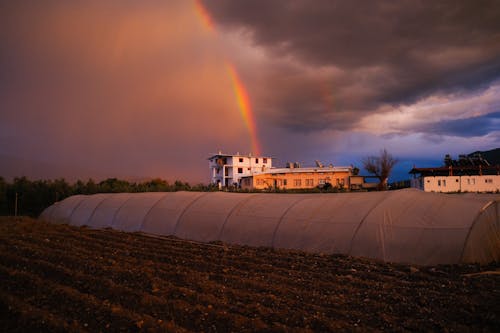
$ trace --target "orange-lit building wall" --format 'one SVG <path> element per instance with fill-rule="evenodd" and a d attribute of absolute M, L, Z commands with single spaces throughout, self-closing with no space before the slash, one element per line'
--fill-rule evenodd
<path fill-rule="evenodd" d="M 309 189 L 324 185 L 325 183 L 329 183 L 334 187 L 342 187 L 348 189 L 349 187 L 349 177 L 352 173 L 348 171 L 326 171 L 310 172 L 293 172 L 256 174 L 252 176 L 242 178 L 241 185 L 241 189 L 258 189 L 262 190 L 271 188 L 286 189 Z"/>

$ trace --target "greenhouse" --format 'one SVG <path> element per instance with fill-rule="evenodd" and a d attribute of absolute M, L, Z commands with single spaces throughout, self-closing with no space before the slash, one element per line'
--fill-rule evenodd
<path fill-rule="evenodd" d="M 101 194 L 72 196 L 47 208 L 40 217 L 51 222 L 96 228 L 111 228 L 123 231 L 175 237 L 202 242 L 220 241 L 231 244 L 293 249 L 330 254 L 341 254 L 379 259 L 384 261 L 427 265 L 472 262 L 486 263 L 500 260 L 500 195 L 466 194 L 468 195 L 427 193 L 412 188 L 398 191 L 353 193 L 303 194 L 205 192 L 166 192 Z"/>

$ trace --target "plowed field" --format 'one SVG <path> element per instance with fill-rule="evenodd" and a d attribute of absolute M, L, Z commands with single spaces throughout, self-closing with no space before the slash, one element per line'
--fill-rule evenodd
<path fill-rule="evenodd" d="M 0 218 L 0 332 L 52 331 L 132 331 L 207 331 L 211 332 L 272 331 L 278 332 L 301 331 L 499 331 L 500 324 L 500 264 L 493 264 L 488 266 L 466 265 L 423 267 L 389 264 L 337 255 L 320 255 L 291 251 L 212 244 L 200 244 L 172 238 L 154 238 L 143 235 L 49 224 L 31 219 Z"/>

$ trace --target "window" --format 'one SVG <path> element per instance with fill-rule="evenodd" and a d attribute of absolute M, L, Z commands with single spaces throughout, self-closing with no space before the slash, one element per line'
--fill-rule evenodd
<path fill-rule="evenodd" d="M 243 168 L 238 168 L 238 172 L 239 174 L 243 173 Z"/>
<path fill-rule="evenodd" d="M 257 163 L 259 163 L 259 159 L 257 158 L 255 159 L 255 163 L 259 164 Z"/>
<path fill-rule="evenodd" d="M 443 187 L 446 187 L 446 180 L 443 180 L 442 183 L 443 183 Z"/>
<path fill-rule="evenodd" d="M 493 179 L 485 179 L 485 183 L 493 183 Z"/>
<path fill-rule="evenodd" d="M 267 158 L 263 158 L 263 163 L 266 164 L 267 164 Z"/>
<path fill-rule="evenodd" d="M 287 179 L 284 179 L 283 181 L 283 185 L 286 186 L 287 184 Z"/>
<path fill-rule="evenodd" d="M 438 180 L 438 186 L 441 186 L 441 180 Z"/>
<path fill-rule="evenodd" d="M 314 182 L 313 184 L 313 179 L 306 179 L 306 186 L 313 186 Z"/>
<path fill-rule="evenodd" d="M 249 167 L 246 169 L 249 171 L 252 169 Z"/>
<path fill-rule="evenodd" d="M 326 182 L 326 180 L 324 179 L 319 179 L 318 184 L 320 185 L 324 185 Z"/>
<path fill-rule="evenodd" d="M 243 158 L 239 158 L 239 162 L 242 163 L 243 162 Z"/>
<path fill-rule="evenodd" d="M 296 187 L 300 187 L 301 185 L 301 179 L 295 179 L 294 182 L 294 186 Z"/>

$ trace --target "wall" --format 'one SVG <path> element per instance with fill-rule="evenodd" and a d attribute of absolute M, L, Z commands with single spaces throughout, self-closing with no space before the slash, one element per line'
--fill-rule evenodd
<path fill-rule="evenodd" d="M 341 171 L 323 171 L 319 172 L 298 172 L 276 173 L 255 174 L 253 177 L 249 177 L 242 181 L 242 189 L 266 189 L 270 188 L 289 189 L 303 189 L 314 188 L 325 183 L 329 183 L 334 186 L 342 186 L 347 189 L 349 188 L 349 179 L 350 173 Z M 248 182 L 244 181 L 248 178 Z"/>
<path fill-rule="evenodd" d="M 433 176 L 421 177 L 411 180 L 412 187 L 422 189 L 427 192 L 495 192 L 500 191 L 500 176 L 496 175 L 485 175 L 481 176 L 477 175 L 471 176 Z"/>
<path fill-rule="evenodd" d="M 425 191 L 430 192 L 434 191 L 435 192 L 457 192 L 461 190 L 460 181 L 460 177 L 456 176 L 436 176 L 434 177 L 425 177 L 423 181 L 424 189 Z"/>
<path fill-rule="evenodd" d="M 462 191 L 475 192 L 491 192 L 500 191 L 500 176 L 496 175 L 486 175 L 482 176 L 465 176 L 461 177 L 462 181 Z"/>

